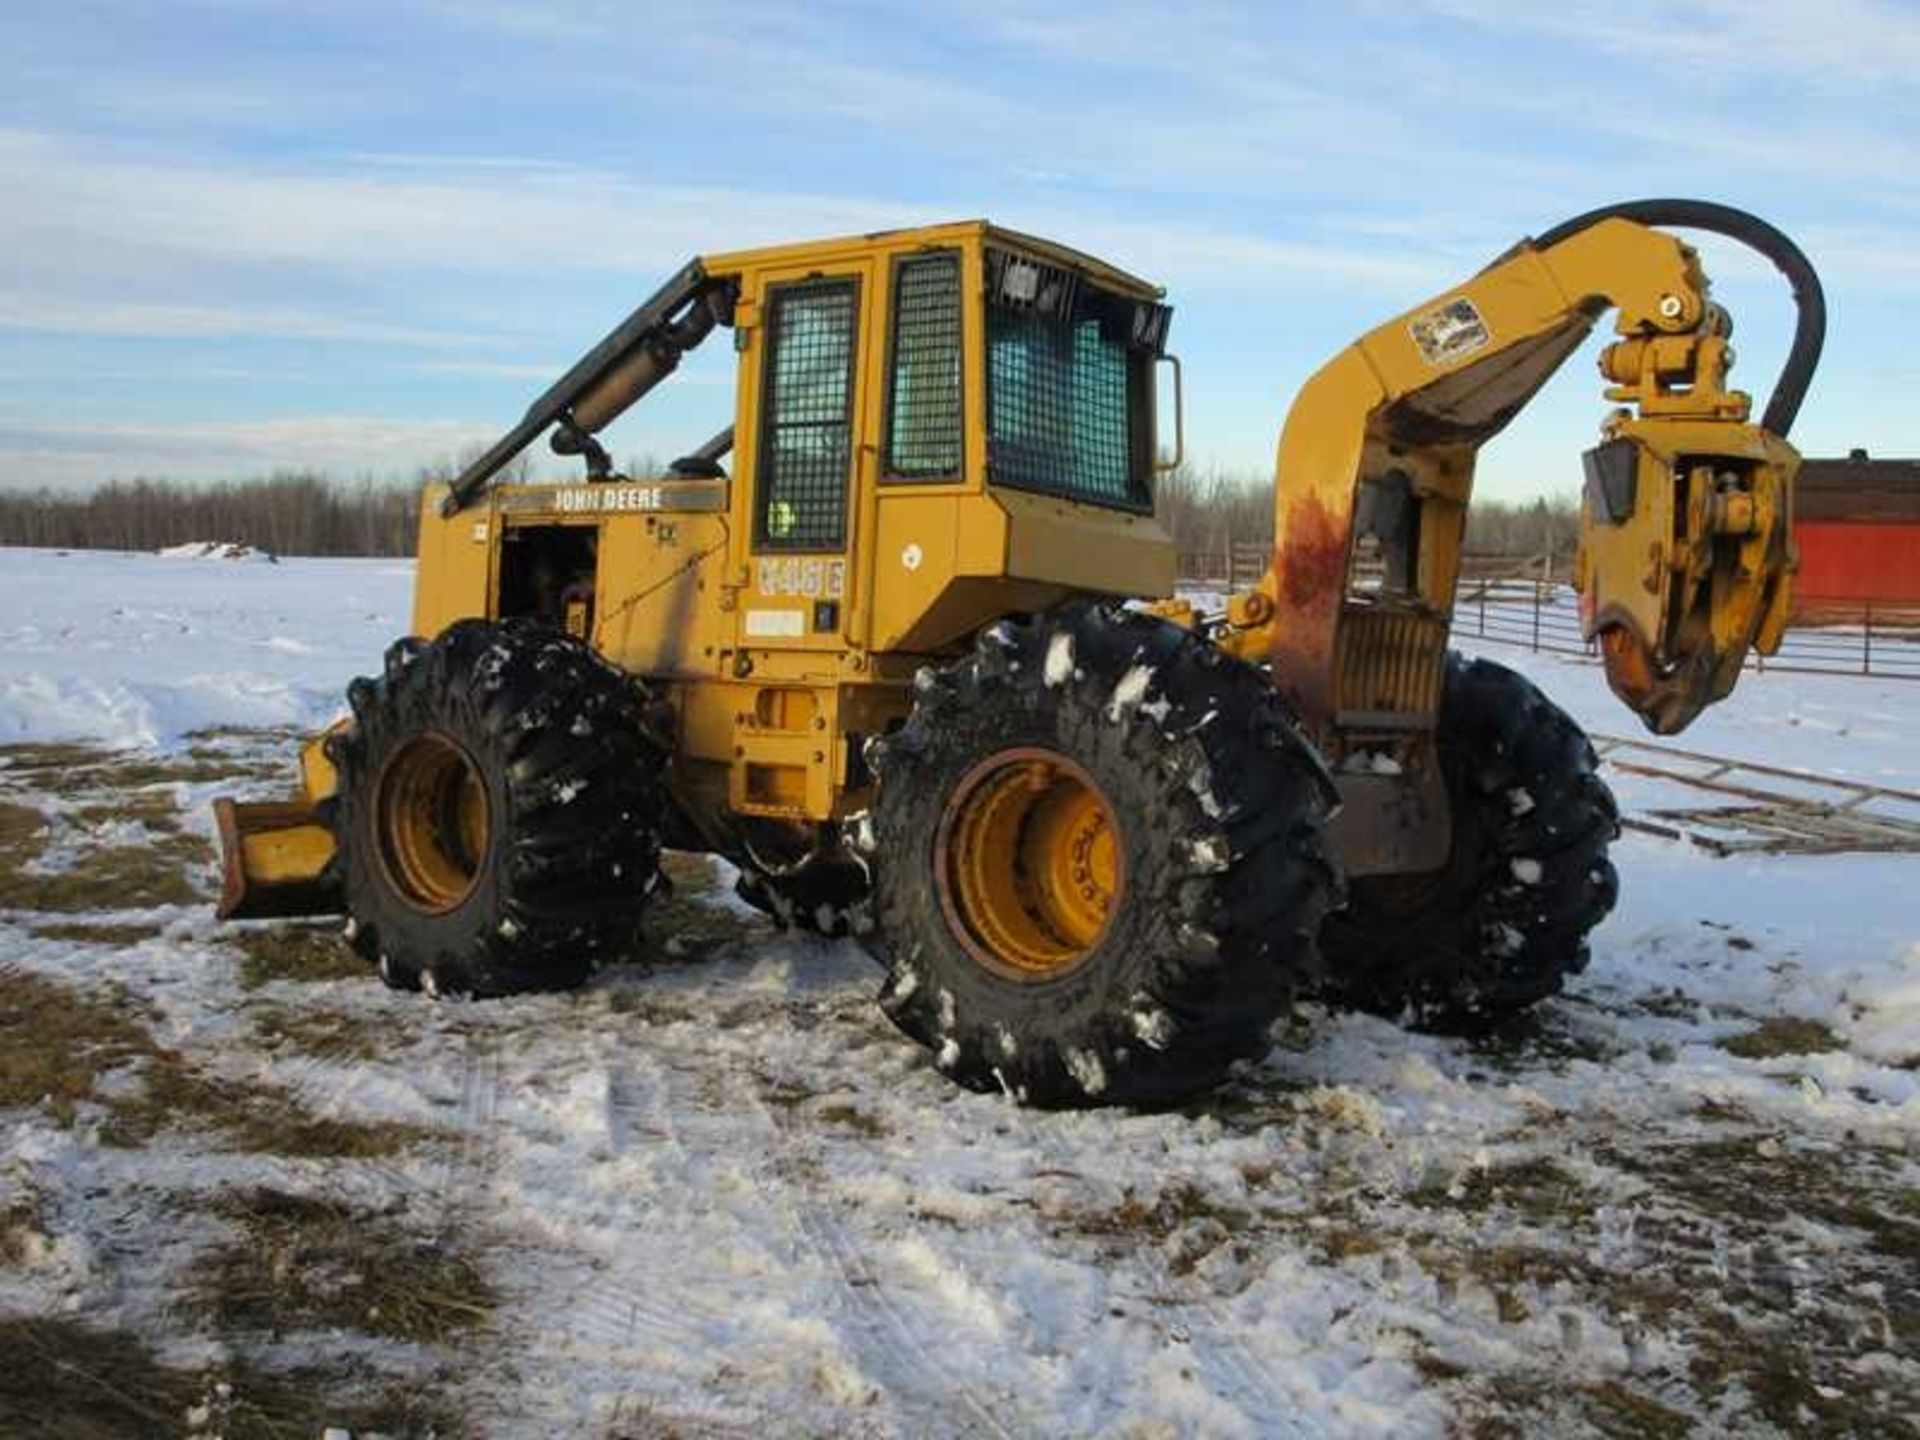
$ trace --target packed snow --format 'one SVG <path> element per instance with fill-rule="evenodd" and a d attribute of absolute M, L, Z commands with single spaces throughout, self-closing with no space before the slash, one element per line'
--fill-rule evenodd
<path fill-rule="evenodd" d="M 0 552 L 0 801 L 43 818 L 25 900 L 0 911 L 0 985 L 32 979 L 129 1018 L 198 1073 L 336 1125 L 397 1126 L 419 1138 L 387 1154 L 290 1153 L 184 1107 L 175 1126 L 130 1143 L 108 1123 L 147 1080 L 139 1059 L 118 1064 L 65 1113 L 51 1103 L 0 1110 L 0 1252 L 0 1319 L 48 1315 L 142 1338 L 167 1365 L 205 1369 L 245 1354 L 275 1373 L 392 1377 L 489 1436 L 708 1434 L 1410 1436 L 1456 1433 L 1913 1433 L 1920 1408 L 1920 855 L 1761 856 L 1724 861 L 1679 842 L 1628 833 L 1615 848 L 1623 892 L 1586 973 L 1529 1024 L 1480 1043 L 1412 1033 L 1382 1019 L 1304 1011 L 1261 1065 L 1180 1114 L 1039 1114 L 956 1088 L 876 1011 L 876 970 L 855 943 L 784 934 L 733 899 L 725 866 L 681 856 L 645 953 L 574 994 L 477 1004 L 389 992 L 367 974 L 257 974 L 242 946 L 284 938 L 285 926 L 215 924 L 204 850 L 183 871 L 199 898 L 61 904 L 53 883 L 170 834 L 209 839 L 212 795 L 277 793 L 291 776 L 292 732 L 323 723 L 407 621 L 408 564 Z M 340 1204 L 476 1263 L 496 1293 L 484 1323 L 431 1343 L 376 1339 L 373 1324 L 251 1327 L 192 1308 L 207 1257 L 234 1236 L 221 1205 L 256 1186 Z M 1920 789 L 1920 683 L 1763 674 L 1681 739 L 1685 747 Z M 1635 733 L 1594 667 L 1492 647 L 1596 731 Z M 1615 777 L 1627 808 L 1670 800 L 1660 783 Z M 1133 1018 L 1147 1044 L 1168 1018 L 1144 1007 Z M 1071 652 L 1046 658 L 1050 684 L 1072 675 Z M 110 811 L 137 776 L 142 809 Z"/>
<path fill-rule="evenodd" d="M 160 548 L 156 553 L 162 558 L 175 559 L 218 559 L 235 562 L 277 564 L 277 556 L 256 547 L 229 542 L 201 541 L 184 543 Z"/>
<path fill-rule="evenodd" d="M 318 726 L 341 707 L 344 684 L 356 674 L 376 668 L 385 646 L 408 627 L 412 562 L 291 559 L 277 565 L 233 564 L 217 555 L 178 553 L 158 555 L 0 550 L 0 740 L 95 740 L 114 747 L 170 746 L 193 730 L 217 726 Z"/>

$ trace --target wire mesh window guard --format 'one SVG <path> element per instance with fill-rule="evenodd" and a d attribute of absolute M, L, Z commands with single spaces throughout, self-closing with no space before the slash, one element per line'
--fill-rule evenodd
<path fill-rule="evenodd" d="M 808 282 L 778 289 L 773 294 L 760 452 L 756 541 L 760 548 L 822 550 L 839 548 L 845 541 L 846 498 L 851 454 L 850 436 L 853 360 L 857 293 L 853 279 Z"/>
<path fill-rule="evenodd" d="M 959 477 L 963 463 L 961 295 L 959 256 L 953 252 L 902 260 L 895 272 L 892 366 L 884 476 L 890 480 L 933 480 Z"/>
<path fill-rule="evenodd" d="M 1144 510 L 1150 508 L 1145 397 L 1146 356 L 1128 345 L 1126 328 L 1135 306 L 1084 283 L 1069 272 L 989 252 L 989 270 L 1003 277 L 997 284 L 990 278 L 987 314 L 990 472 L 995 483 L 1107 506 Z"/>

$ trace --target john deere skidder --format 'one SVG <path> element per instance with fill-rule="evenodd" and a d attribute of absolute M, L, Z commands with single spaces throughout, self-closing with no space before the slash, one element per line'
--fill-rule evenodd
<path fill-rule="evenodd" d="M 1173 597 L 1175 552 L 1153 509 L 1170 310 L 1156 287 L 1065 247 L 977 221 L 709 256 L 690 262 L 533 405 L 521 422 L 423 509 L 412 632 L 347 693 L 351 715 L 305 746 L 299 795 L 277 804 L 219 802 L 229 917 L 344 910 L 353 944 L 392 986 L 483 996 L 578 985 L 595 966 L 636 954 L 663 846 L 714 852 L 740 868 L 744 893 L 792 924 L 857 933 L 886 968 L 881 1005 L 956 1080 L 1037 1104 L 1163 1103 L 1205 1087 L 1266 1046 L 1270 1022 L 1302 994 L 1438 1021 L 1486 1021 L 1550 995 L 1587 960 L 1586 934 L 1613 903 L 1615 810 L 1575 723 L 1517 674 L 1448 654 L 1449 624 L 1476 455 L 1610 311 L 1617 335 L 1599 360 L 1612 410 L 1587 461 L 1580 578 L 1584 619 L 1618 695 L 1657 731 L 1674 732 L 1730 691 L 1750 648 L 1774 649 L 1788 608 L 1791 450 L 1785 439 L 1822 345 L 1820 286 L 1800 251 L 1767 224 L 1717 205 L 1658 200 L 1598 210 L 1517 245 L 1478 274 L 1363 336 L 1307 382 L 1280 436 L 1272 568 L 1216 615 Z M 1791 356 L 1761 423 L 1727 383 L 1730 327 L 1692 250 L 1660 225 L 1724 232 L 1769 256 L 1791 281 L 1800 312 Z M 722 328 L 739 356 L 733 424 L 658 476 L 616 475 L 596 434 Z M 505 464 L 541 436 L 586 467 L 573 483 L 491 484 Z"/>

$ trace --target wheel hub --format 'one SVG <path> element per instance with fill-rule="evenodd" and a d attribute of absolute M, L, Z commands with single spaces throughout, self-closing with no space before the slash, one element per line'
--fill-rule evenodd
<path fill-rule="evenodd" d="M 1102 939 L 1124 885 L 1124 863 L 1113 813 L 1101 789 L 1085 769 L 1060 754 L 1035 747 L 1019 747 L 992 754 L 963 775 L 944 811 L 936 838 L 935 872 L 948 925 L 976 961 L 996 974 L 1027 981 L 1054 979 L 1081 964 Z"/>
<path fill-rule="evenodd" d="M 431 730 L 408 741 L 391 754 L 377 781 L 374 817 L 380 859 L 388 880 L 406 901 L 424 912 L 439 914 L 454 910 L 469 896 L 479 878 L 491 833 L 490 801 L 478 768 L 468 751 L 446 734 Z"/>

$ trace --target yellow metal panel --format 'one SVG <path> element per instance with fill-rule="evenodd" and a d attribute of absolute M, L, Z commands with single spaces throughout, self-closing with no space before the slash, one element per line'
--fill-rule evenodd
<path fill-rule="evenodd" d="M 491 509 L 467 509 L 451 517 L 441 517 L 438 505 L 446 490 L 442 484 L 430 484 L 423 492 L 414 596 L 413 634 L 431 638 L 456 620 L 488 614 L 492 557 L 497 547 L 496 528 L 500 521 Z"/>
<path fill-rule="evenodd" d="M 1172 539 L 1156 519 L 1002 488 L 993 495 L 1010 519 L 1006 570 L 1010 578 L 1033 580 L 1110 595 L 1146 598 L 1171 596 L 1176 578 L 1177 558 Z"/>
<path fill-rule="evenodd" d="M 730 638 L 728 618 L 721 609 L 729 527 L 722 514 L 631 515 L 607 519 L 600 528 L 594 645 L 625 669 L 652 676 L 710 676 L 719 673 Z"/>
<path fill-rule="evenodd" d="M 931 495 L 897 486 L 879 499 L 875 542 L 871 548 L 874 596 L 870 636 L 873 649 L 916 648 L 915 628 L 949 586 L 960 568 L 961 507 L 971 504 L 955 494 Z"/>
<path fill-rule="evenodd" d="M 325 752 L 326 743 L 331 737 L 347 728 L 351 722 L 343 718 L 304 743 L 300 755 L 303 801 L 309 805 L 335 794 L 338 788 L 338 778 L 336 768 Z"/>
<path fill-rule="evenodd" d="M 320 824 L 310 823 L 255 833 L 243 833 L 241 837 L 241 856 L 245 872 L 250 883 L 269 885 L 308 880 L 320 873 L 333 855 L 334 843 L 331 832 Z"/>

